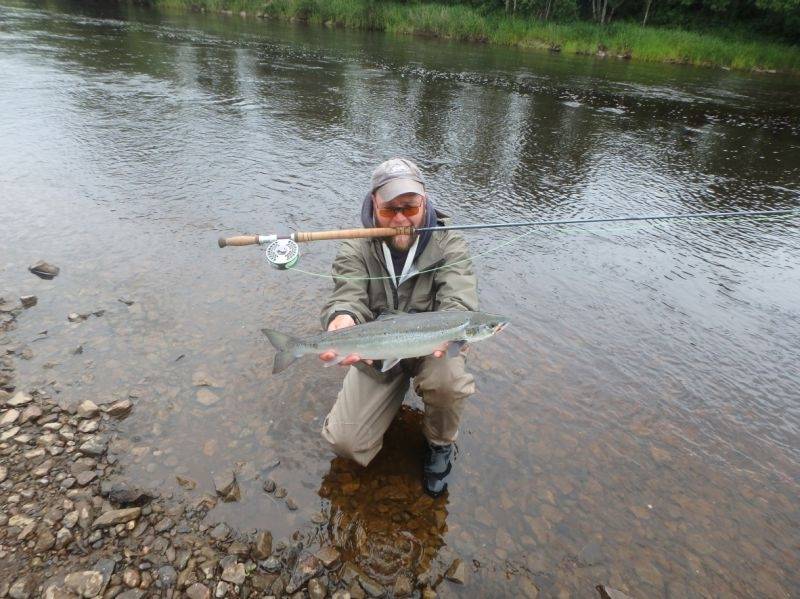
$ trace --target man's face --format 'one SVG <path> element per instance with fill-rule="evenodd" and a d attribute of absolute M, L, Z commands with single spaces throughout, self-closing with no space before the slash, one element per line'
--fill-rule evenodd
<path fill-rule="evenodd" d="M 400 227 L 407 226 L 420 227 L 424 221 L 425 215 L 425 197 L 417 194 L 404 194 L 396 197 L 390 201 L 384 202 L 379 192 L 373 194 L 375 221 L 378 226 L 385 227 Z M 398 235 L 389 239 L 388 243 L 394 249 L 400 251 L 407 251 L 413 244 L 417 236 L 415 232 L 414 236 L 404 235 Z M 403 208 L 412 209 L 418 208 L 417 213 L 409 216 L 399 209 Z M 391 210 L 391 214 L 387 213 Z"/>

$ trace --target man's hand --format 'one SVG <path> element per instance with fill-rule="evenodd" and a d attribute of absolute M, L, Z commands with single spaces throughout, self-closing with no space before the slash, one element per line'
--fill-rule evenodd
<path fill-rule="evenodd" d="M 356 325 L 354 320 L 349 314 L 340 314 L 331 321 L 328 326 L 328 331 L 334 331 Z M 345 366 L 353 365 L 362 359 L 356 354 L 350 354 L 343 359 L 339 364 Z M 328 362 L 334 360 L 338 354 L 332 351 L 328 351 L 323 353 L 319 356 L 321 360 Z M 365 363 L 372 364 L 372 360 L 364 360 Z"/>

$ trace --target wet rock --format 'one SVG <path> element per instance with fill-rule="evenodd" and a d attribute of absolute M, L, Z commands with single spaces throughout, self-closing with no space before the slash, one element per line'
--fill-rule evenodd
<path fill-rule="evenodd" d="M 86 315 L 82 315 L 74 312 L 73 313 L 69 313 L 67 317 L 69 322 L 76 323 L 84 320 L 88 317 Z"/>
<path fill-rule="evenodd" d="M 13 427 L 1 433 L 0 434 L 0 442 L 8 441 L 16 436 L 19 432 L 21 430 L 19 426 L 13 426 Z"/>
<path fill-rule="evenodd" d="M 276 482 L 271 479 L 266 479 L 263 485 L 263 490 L 268 493 L 272 493 L 275 491 L 276 487 Z"/>
<path fill-rule="evenodd" d="M 41 553 L 49 550 L 55 546 L 56 539 L 52 532 L 49 528 L 44 528 L 39 533 L 34 549 L 34 553 Z"/>
<path fill-rule="evenodd" d="M 337 590 L 332 594 L 331 599 L 351 599 L 351 596 L 348 590 Z"/>
<path fill-rule="evenodd" d="M 631 599 L 631 597 L 623 592 L 613 588 L 601 585 L 598 585 L 595 587 L 599 594 L 601 599 Z"/>
<path fill-rule="evenodd" d="M 593 541 L 588 543 L 582 548 L 578 554 L 578 560 L 583 564 L 588 566 L 597 564 L 601 562 L 603 558 L 600 546 L 597 542 Z"/>
<path fill-rule="evenodd" d="M 146 594 L 145 590 L 137 589 L 130 589 L 117 595 L 115 599 L 142 599 Z"/>
<path fill-rule="evenodd" d="M 170 517 L 165 517 L 156 523 L 154 527 L 155 533 L 160 534 L 166 532 L 174 527 L 174 522 Z"/>
<path fill-rule="evenodd" d="M 65 577 L 65 587 L 81 597 L 89 598 L 96 597 L 102 592 L 104 585 L 103 575 L 99 572 L 94 570 L 88 570 L 86 571 L 76 572 L 69 574 Z"/>
<path fill-rule="evenodd" d="M 230 502 L 237 501 L 241 498 L 241 494 L 238 483 L 237 484 L 235 473 L 231 471 L 227 471 L 214 476 L 214 484 L 216 492 L 225 502 Z"/>
<path fill-rule="evenodd" d="M 422 599 L 436 599 L 437 597 L 437 593 L 429 586 L 427 586 L 423 589 L 422 594 Z"/>
<path fill-rule="evenodd" d="M 256 535 L 252 551 L 253 557 L 257 560 L 265 560 L 272 554 L 272 544 L 273 540 L 271 532 L 267 531 L 259 531 Z"/>
<path fill-rule="evenodd" d="M 95 480 L 97 476 L 97 472 L 93 470 L 84 471 L 77 475 L 76 481 L 79 486 L 85 486 Z"/>
<path fill-rule="evenodd" d="M 282 487 L 279 487 L 275 492 L 275 497 L 279 499 L 286 497 L 288 493 L 286 489 Z"/>
<path fill-rule="evenodd" d="M 384 596 L 386 591 L 383 586 L 373 579 L 365 575 L 361 575 L 358 579 L 359 584 L 366 594 L 371 597 L 380 597 Z"/>
<path fill-rule="evenodd" d="M 20 415 L 20 411 L 15 409 L 10 409 L 3 413 L 0 417 L 0 426 L 8 426 L 16 422 Z"/>
<path fill-rule="evenodd" d="M 150 502 L 155 498 L 155 494 L 141 489 L 137 487 L 130 487 L 123 483 L 117 483 L 104 490 L 101 486 L 101 491 L 107 496 L 110 502 L 122 506 L 143 506 Z"/>
<path fill-rule="evenodd" d="M 97 420 L 85 420 L 78 424 L 78 432 L 86 434 L 93 433 L 97 431 L 99 427 L 99 424 Z"/>
<path fill-rule="evenodd" d="M 321 580 L 317 578 L 309 580 L 307 590 L 309 599 L 324 599 L 327 593 L 326 586 L 322 584 Z"/>
<path fill-rule="evenodd" d="M 33 420 L 39 419 L 42 416 L 43 412 L 42 408 L 37 405 L 28 405 L 23 411 L 20 418 L 20 424 L 23 424 Z"/>
<path fill-rule="evenodd" d="M 322 563 L 313 555 L 307 552 L 300 555 L 298 560 L 286 589 L 287 593 L 291 594 L 303 588 L 311 578 L 321 575 L 324 571 Z"/>
<path fill-rule="evenodd" d="M 161 582 L 163 587 L 169 588 L 175 586 L 177 579 L 177 572 L 173 567 L 169 565 L 165 565 L 158 569 L 159 578 Z"/>
<path fill-rule="evenodd" d="M 133 507 L 131 508 L 127 508 L 107 511 L 99 516 L 92 525 L 92 529 L 105 528 L 119 524 L 124 524 L 134 520 L 141 515 L 141 507 Z"/>
<path fill-rule="evenodd" d="M 178 475 L 175 476 L 176 480 L 181 487 L 186 490 L 190 491 L 196 489 L 197 482 L 189 478 Z"/>
<path fill-rule="evenodd" d="M 104 558 L 97 561 L 94 565 L 92 569 L 99 572 L 103 579 L 103 588 L 101 592 L 105 590 L 110 581 L 116 567 L 116 560 Z"/>
<path fill-rule="evenodd" d="M 459 584 L 465 584 L 467 577 L 467 571 L 465 563 L 460 559 L 455 559 L 448 568 L 445 574 L 445 578 L 450 581 Z"/>
<path fill-rule="evenodd" d="M 8 475 L 8 470 L 6 466 L 2 465 L 0 465 L 0 483 L 4 482 L 6 479 Z"/>
<path fill-rule="evenodd" d="M 37 304 L 38 300 L 37 296 L 33 295 L 26 295 L 19 298 L 21 303 L 24 308 L 29 308 L 34 306 Z"/>
<path fill-rule="evenodd" d="M 225 582 L 219 581 L 216 586 L 215 590 L 214 595 L 217 599 L 222 599 L 228 592 L 229 585 Z"/>
<path fill-rule="evenodd" d="M 211 592 L 209 588 L 202 584 L 198 582 L 193 584 L 187 588 L 185 592 L 189 599 L 211 599 Z"/>
<path fill-rule="evenodd" d="M 341 557 L 340 553 L 334 546 L 325 546 L 316 553 L 316 556 L 324 566 L 325 568 L 330 569 L 338 565 Z"/>
<path fill-rule="evenodd" d="M 286 501 L 286 505 L 287 507 L 290 511 L 294 511 L 298 509 L 298 505 L 297 504 L 292 498 L 288 498 Z"/>
<path fill-rule="evenodd" d="M 273 556 L 259 563 L 260 567 L 267 572 L 272 573 L 276 573 L 280 572 L 282 568 L 282 564 L 278 558 Z"/>
<path fill-rule="evenodd" d="M 58 532 L 56 538 L 55 549 L 62 549 L 68 546 L 73 540 L 73 535 L 71 531 L 66 527 L 62 527 Z"/>
<path fill-rule="evenodd" d="M 123 582 L 126 586 L 130 588 L 134 588 L 138 587 L 141 581 L 141 577 L 139 571 L 134 568 L 130 567 L 125 569 L 122 576 Z"/>
<path fill-rule="evenodd" d="M 99 457 L 106 451 L 106 440 L 96 434 L 95 436 L 91 437 L 79 446 L 79 450 L 82 454 L 94 457 Z"/>
<path fill-rule="evenodd" d="M 196 395 L 196 399 L 199 404 L 206 406 L 210 406 L 218 402 L 220 397 L 210 390 L 206 388 L 202 388 L 197 391 Z"/>
<path fill-rule="evenodd" d="M 111 404 L 104 410 L 108 415 L 115 418 L 122 418 L 126 416 L 131 412 L 133 405 L 129 399 L 122 399 Z"/>
<path fill-rule="evenodd" d="M 5 402 L 7 406 L 15 407 L 19 407 L 27 404 L 32 401 L 32 397 L 29 395 L 21 391 L 19 391 L 12 397 Z"/>
<path fill-rule="evenodd" d="M 79 418 L 88 419 L 93 418 L 99 414 L 99 409 L 97 405 L 90 400 L 84 400 L 78 405 L 77 410 L 77 414 Z"/>
<path fill-rule="evenodd" d="M 33 580 L 27 577 L 22 577 L 14 582 L 9 589 L 8 594 L 11 599 L 29 599 L 32 595 L 36 586 Z"/>
<path fill-rule="evenodd" d="M 39 277 L 46 280 L 50 280 L 56 277 L 60 273 L 60 268 L 45 261 L 40 260 L 29 267 L 29 271 Z"/>
<path fill-rule="evenodd" d="M 245 567 L 243 563 L 236 562 L 225 567 L 221 575 L 222 580 L 228 582 L 239 585 L 243 584 L 245 580 Z"/>
<path fill-rule="evenodd" d="M 394 597 L 403 597 L 412 595 L 413 589 L 412 582 L 408 576 L 404 575 L 400 575 L 396 580 L 393 589 L 393 593 Z"/>
<path fill-rule="evenodd" d="M 227 539 L 231 532 L 229 527 L 224 523 L 219 523 L 212 529 L 211 533 L 211 537 L 218 541 L 223 541 Z"/>
<path fill-rule="evenodd" d="M 192 385 L 198 387 L 221 387 L 222 385 L 215 379 L 203 371 L 195 371 L 192 376 Z"/>

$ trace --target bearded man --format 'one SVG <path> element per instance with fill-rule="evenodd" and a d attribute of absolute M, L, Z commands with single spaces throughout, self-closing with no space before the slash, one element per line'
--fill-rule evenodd
<path fill-rule="evenodd" d="M 431 356 L 403 360 L 384 373 L 379 364 L 353 354 L 342 359 L 340 364 L 350 366 L 336 401 L 323 424 L 322 434 L 336 454 L 366 466 L 381 449 L 385 432 L 398 412 L 412 379 L 415 391 L 424 403 L 423 432 L 427 442 L 423 468 L 423 481 L 426 492 L 435 497 L 447 491 L 446 476 L 450 473 L 453 448 L 465 399 L 475 392 L 474 379 L 467 371 L 463 353 L 451 358 L 436 350 Z M 334 290 L 322 310 L 322 326 L 331 331 L 374 320 L 386 311 L 417 312 L 478 309 L 476 280 L 465 242 L 460 235 L 449 231 L 426 232 L 397 236 L 388 239 L 357 239 L 344 241 L 333 264 Z M 372 174 L 371 189 L 363 200 L 361 218 L 364 227 L 431 227 L 444 224 L 445 217 L 435 209 L 427 193 L 422 175 L 416 165 L 406 159 L 394 158 L 379 165 Z M 331 351 L 319 356 L 328 362 L 342 358 Z"/>

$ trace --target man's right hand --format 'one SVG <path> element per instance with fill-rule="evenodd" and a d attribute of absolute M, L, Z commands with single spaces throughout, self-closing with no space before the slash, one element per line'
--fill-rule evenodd
<path fill-rule="evenodd" d="M 356 325 L 354 320 L 349 314 L 339 314 L 328 325 L 328 331 L 334 331 Z M 356 354 L 350 354 L 343 359 L 339 364 L 345 366 L 353 365 L 362 359 Z M 319 356 L 321 360 L 328 362 L 334 360 L 338 354 L 332 351 L 328 351 L 323 353 Z M 372 364 L 372 360 L 364 360 L 365 363 Z"/>

